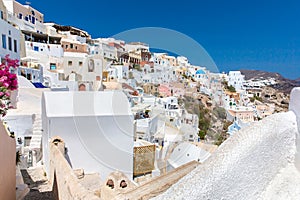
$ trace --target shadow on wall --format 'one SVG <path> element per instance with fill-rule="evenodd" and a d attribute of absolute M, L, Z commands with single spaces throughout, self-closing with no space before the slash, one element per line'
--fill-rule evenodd
<path fill-rule="evenodd" d="M 58 187 L 57 183 L 56 172 L 54 172 L 53 187 L 52 188 L 53 194 L 53 198 L 56 200 L 60 199 L 59 198 L 59 194 Z"/>
<path fill-rule="evenodd" d="M 289 110 L 294 112 L 297 118 L 298 132 L 296 139 L 296 150 L 297 150 L 295 158 L 295 165 L 299 172 L 300 172 L 300 87 L 299 87 L 292 89 L 291 95 L 289 107 Z"/>
<path fill-rule="evenodd" d="M 0 198 L 3 199 L 16 199 L 16 146 L 15 139 L 10 137 L 8 132 L 2 121 L 0 119 Z"/>

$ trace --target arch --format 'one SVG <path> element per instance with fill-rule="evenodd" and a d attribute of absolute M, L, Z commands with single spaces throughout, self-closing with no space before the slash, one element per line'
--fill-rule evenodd
<path fill-rule="evenodd" d="M 121 188 L 126 188 L 127 186 L 127 184 L 125 180 L 123 180 L 125 179 L 121 180 L 120 185 Z"/>
<path fill-rule="evenodd" d="M 112 189 L 114 189 L 114 181 L 112 179 L 108 179 L 106 185 Z"/>

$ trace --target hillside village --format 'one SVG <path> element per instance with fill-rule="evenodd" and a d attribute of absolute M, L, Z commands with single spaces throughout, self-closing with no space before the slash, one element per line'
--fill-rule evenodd
<path fill-rule="evenodd" d="M 33 185 L 29 185 L 24 175 L 28 173 L 36 177 L 38 172 L 46 184 L 56 183 L 59 199 L 64 199 L 65 192 L 62 184 L 63 173 L 73 173 L 66 182 L 86 194 L 82 187 L 103 199 L 111 199 L 117 194 L 131 191 L 135 188 L 156 180 L 178 180 L 196 166 L 205 163 L 224 141 L 250 126 L 275 113 L 288 111 L 289 95 L 282 93 L 273 88 L 279 81 L 275 78 L 245 80 L 245 75 L 239 71 L 219 72 L 212 72 L 204 66 L 195 66 L 183 55 L 176 57 L 163 52 L 151 52 L 151 46 L 140 41 L 130 43 L 112 38 L 94 38 L 86 31 L 72 26 L 44 22 L 44 14 L 29 5 L 23 5 L 14 0 L 0 0 L 1 15 L 0 24 L 1 38 L 0 49 L 2 62 L 7 54 L 12 59 L 19 59 L 19 66 L 15 72 L 18 76 L 18 90 L 12 92 L 11 97 L 12 107 L 3 119 L 5 126 L 14 137 L 16 142 L 16 150 L 20 155 L 17 171 L 17 198 L 33 199 Z"/>

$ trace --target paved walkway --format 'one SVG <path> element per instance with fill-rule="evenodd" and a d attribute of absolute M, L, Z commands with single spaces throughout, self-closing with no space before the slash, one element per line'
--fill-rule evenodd
<path fill-rule="evenodd" d="M 25 185 L 26 183 L 30 189 L 30 192 L 25 196 L 24 200 L 54 200 L 54 199 L 51 186 L 48 183 L 47 179 L 44 175 L 44 172 L 41 166 L 36 168 L 21 170 Z"/>

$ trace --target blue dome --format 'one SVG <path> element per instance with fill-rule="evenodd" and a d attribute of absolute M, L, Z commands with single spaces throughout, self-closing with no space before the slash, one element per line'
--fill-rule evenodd
<path fill-rule="evenodd" d="M 201 69 L 200 69 L 196 71 L 196 75 L 203 74 L 207 74 Z"/>

